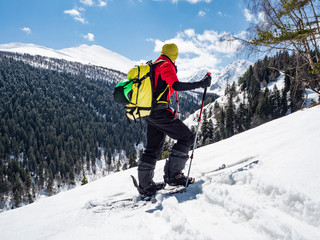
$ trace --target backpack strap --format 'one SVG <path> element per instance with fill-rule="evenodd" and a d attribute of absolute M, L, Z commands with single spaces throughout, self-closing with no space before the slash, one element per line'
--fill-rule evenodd
<path fill-rule="evenodd" d="M 157 108 L 158 103 L 159 104 L 163 105 L 164 104 L 168 104 L 167 101 L 159 101 L 165 92 L 169 89 L 169 85 L 167 85 L 167 87 L 158 95 L 157 99 L 154 99 L 155 108 L 158 110 L 159 109 L 163 109 L 161 108 Z M 153 63 L 154 66 L 160 64 L 158 63 L 168 62 L 167 60 L 161 59 Z M 157 81 L 157 79 L 154 79 L 154 81 Z M 153 83 L 153 86 L 155 86 L 155 83 Z M 153 73 L 154 75 L 154 72 Z M 155 92 L 155 89 L 154 90 Z"/>
<path fill-rule="evenodd" d="M 165 101 L 159 101 L 163 95 L 167 90 L 168 88 L 169 90 L 169 85 L 167 85 L 167 86 L 163 92 L 161 93 L 160 94 L 157 98 L 156 101 L 158 103 L 168 103 Z"/>
<path fill-rule="evenodd" d="M 155 104 L 155 108 L 154 106 L 153 110 L 165 109 L 169 107 L 169 105 L 167 101 L 159 101 L 161 98 L 169 88 L 169 92 L 170 90 L 170 88 L 168 84 L 167 84 L 166 88 L 158 95 L 157 100 L 156 98 L 154 102 Z M 171 61 L 169 61 L 162 59 L 159 60 L 152 64 L 154 64 L 155 65 L 164 62 L 171 62 L 175 68 L 175 69 L 177 73 L 177 69 L 176 66 L 168 57 L 164 55 L 166 57 L 170 60 Z M 176 99 L 177 111 L 179 111 L 179 105 L 178 94 L 176 90 Z M 156 79 L 153 80 L 156 81 Z M 171 104 L 171 99 L 170 102 Z"/>

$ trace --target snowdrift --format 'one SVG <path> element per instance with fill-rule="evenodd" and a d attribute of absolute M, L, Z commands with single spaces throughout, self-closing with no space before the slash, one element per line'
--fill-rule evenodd
<path fill-rule="evenodd" d="M 157 203 L 150 203 L 134 208 L 105 208 L 106 204 L 118 199 L 134 197 L 138 195 L 132 184 L 130 176 L 138 174 L 136 168 L 108 176 L 81 187 L 46 198 L 24 207 L 9 211 L 0 214 L 0 225 L 1 239 L 33 239 L 132 239 L 198 239 L 236 240 L 241 239 L 306 239 L 313 240 L 320 239 L 320 169 L 319 144 L 320 130 L 318 126 L 320 121 L 320 105 L 273 121 L 220 142 L 197 149 L 190 174 L 196 178 L 197 182 L 189 187 L 186 193 L 171 195 L 157 194 Z M 157 163 L 155 180 L 162 180 L 164 160 Z M 222 164 L 226 165 L 225 169 L 217 170 Z M 99 205 L 92 207 L 93 202 Z"/>

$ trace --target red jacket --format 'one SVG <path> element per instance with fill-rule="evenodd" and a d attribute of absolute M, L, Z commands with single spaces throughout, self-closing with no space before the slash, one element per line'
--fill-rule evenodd
<path fill-rule="evenodd" d="M 174 92 L 174 90 L 172 86 L 174 82 L 179 81 L 177 77 L 176 70 L 176 68 L 173 62 L 167 57 L 163 55 L 161 55 L 155 62 L 159 61 L 160 60 L 164 60 L 164 61 L 156 65 L 155 70 L 155 91 L 155 97 L 157 98 L 167 87 L 168 84 L 170 89 L 166 90 L 166 91 L 164 95 L 160 100 L 169 101 L 171 96 Z"/>

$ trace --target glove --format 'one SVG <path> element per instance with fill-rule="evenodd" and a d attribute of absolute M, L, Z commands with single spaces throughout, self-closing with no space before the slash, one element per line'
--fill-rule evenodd
<path fill-rule="evenodd" d="M 200 87 L 203 88 L 209 87 L 211 84 L 211 75 L 206 75 L 202 80 L 198 82 Z"/>
<path fill-rule="evenodd" d="M 182 82 L 176 81 L 172 86 L 175 91 L 183 91 L 192 90 L 198 88 L 205 88 L 210 86 L 211 84 L 211 78 L 210 74 L 207 74 L 201 81 L 195 82 Z"/>

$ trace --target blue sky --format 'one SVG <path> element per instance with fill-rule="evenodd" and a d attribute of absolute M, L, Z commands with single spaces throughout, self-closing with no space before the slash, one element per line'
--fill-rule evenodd
<path fill-rule="evenodd" d="M 235 35 L 242 35 L 247 28 L 252 17 L 246 8 L 244 0 L 0 0 L 0 44 L 14 42 L 31 43 L 55 49 L 68 48 L 83 44 L 96 44 L 120 54 L 132 60 L 149 59 L 155 59 L 159 54 L 162 45 L 166 42 L 177 42 L 180 51 L 179 58 L 182 64 L 193 66 L 197 61 L 206 62 L 211 66 L 221 67 L 235 58 L 237 52 L 236 48 L 238 43 L 227 44 L 218 40 L 223 33 L 229 33 Z"/>

